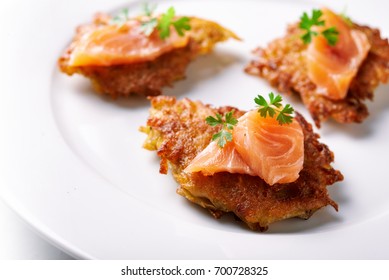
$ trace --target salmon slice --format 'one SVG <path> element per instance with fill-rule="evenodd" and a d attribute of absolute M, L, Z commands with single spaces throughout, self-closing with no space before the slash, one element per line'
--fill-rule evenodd
<path fill-rule="evenodd" d="M 338 15 L 327 9 L 322 9 L 323 14 L 322 17 L 325 22 L 325 26 L 319 27 L 314 31 L 320 32 L 330 27 L 335 27 L 339 33 L 337 43 L 331 47 L 323 36 L 315 36 L 312 41 L 307 50 L 307 62 L 308 76 L 313 83 L 317 85 L 317 93 L 321 94 L 331 99 L 336 100 L 345 99 L 351 82 L 356 75 L 360 65 L 366 57 L 371 47 L 367 36 L 361 31 L 353 29 Z"/>
<path fill-rule="evenodd" d="M 304 137 L 302 129 L 299 123 L 294 120 L 290 125 L 280 125 L 276 119 L 270 117 L 264 118 L 256 111 L 250 111 L 238 119 L 238 123 L 233 131 L 233 141 L 228 143 L 224 148 L 218 147 L 216 143 L 212 142 L 200 153 L 195 158 L 187 167 L 184 172 L 201 172 L 205 175 L 213 175 L 214 173 L 223 172 L 246 174 L 260 177 L 271 186 L 277 183 L 287 183 L 294 182 L 299 176 L 299 172 L 302 170 L 304 161 Z"/>
<path fill-rule="evenodd" d="M 80 74 L 90 79 L 96 92 L 109 95 L 113 98 L 128 97 L 132 95 L 151 96 L 160 95 L 164 87 L 172 87 L 175 81 L 185 78 L 188 65 L 199 56 L 210 53 L 218 43 L 233 38 L 240 41 L 238 36 L 231 31 L 212 21 L 193 17 L 189 17 L 191 29 L 184 33 L 183 37 L 179 36 L 174 28 L 170 25 L 170 36 L 164 40 L 161 39 L 159 30 L 146 30 L 152 33 L 147 37 L 141 23 L 150 19 L 143 16 L 129 19 L 122 25 L 111 23 L 115 19 L 105 13 L 97 13 L 92 22 L 78 26 L 74 37 L 71 43 L 60 57 L 58 63 L 60 70 L 68 75 Z"/>
<path fill-rule="evenodd" d="M 256 177 L 255 171 L 254 173 L 236 150 L 233 142 L 229 142 L 222 148 L 219 147 L 215 141 L 212 141 L 202 152 L 197 155 L 185 169 L 184 172 L 191 173 L 198 172 L 202 172 L 205 176 L 210 176 L 216 173 L 225 172 L 243 174 L 248 174 Z"/>
<path fill-rule="evenodd" d="M 304 138 L 301 126 L 295 119 L 291 124 L 280 125 L 275 117 L 262 118 L 257 111 L 250 111 L 239 119 L 239 123 L 233 131 L 233 137 L 236 149 L 243 159 L 257 175 L 263 179 L 270 185 L 277 183 L 287 183 L 294 182 L 299 176 L 299 172 L 303 169 L 304 155 Z"/>
<path fill-rule="evenodd" d="M 141 30 L 141 22 L 138 20 L 130 20 L 122 25 L 115 24 L 107 25 L 103 25 L 93 29 L 87 29 L 83 35 L 79 37 L 77 41 L 73 43 L 74 48 L 69 61 L 69 66 L 108 66 L 125 64 L 149 61 L 153 60 L 165 53 L 169 52 L 174 49 L 185 47 L 189 41 L 188 35 L 180 37 L 175 30 L 171 29 L 171 35 L 164 40 L 160 38 L 156 29 L 148 36 Z"/>

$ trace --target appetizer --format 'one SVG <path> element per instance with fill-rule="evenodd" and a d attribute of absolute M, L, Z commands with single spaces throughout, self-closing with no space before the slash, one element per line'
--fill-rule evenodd
<path fill-rule="evenodd" d="M 89 78 L 97 92 L 109 95 L 114 98 L 121 96 L 126 97 L 133 94 L 149 96 L 161 94 L 161 88 L 171 86 L 174 81 L 184 78 L 186 68 L 190 62 L 200 55 L 206 54 L 212 51 L 216 43 L 224 41 L 230 38 L 239 39 L 234 33 L 214 22 L 198 18 L 177 16 L 173 7 L 169 8 L 167 12 L 157 16 L 153 15 L 153 9 L 146 5 L 143 16 L 129 18 L 127 9 L 115 17 L 104 14 L 97 14 L 92 23 L 79 26 L 71 44 L 59 59 L 59 66 L 61 71 L 69 75 L 77 73 Z"/>
<path fill-rule="evenodd" d="M 299 94 L 303 102 L 308 109 L 318 128 L 322 121 L 332 118 L 341 123 L 362 122 L 369 114 L 365 103 L 366 99 L 373 100 L 373 92 L 380 83 L 387 83 L 389 78 L 389 48 L 388 39 L 381 38 L 379 30 L 356 24 L 344 15 L 338 15 L 328 9 L 324 8 L 320 10 L 313 10 L 311 15 L 304 13 L 299 23 L 288 26 L 287 33 L 283 38 L 275 39 L 265 48 L 257 48 L 254 52 L 257 58 L 248 65 L 245 70 L 248 74 L 257 75 L 266 79 L 281 92 L 290 94 L 295 93 Z"/>
<path fill-rule="evenodd" d="M 298 113 L 292 116 L 293 108 L 289 105 L 282 106 L 282 96 L 270 94 L 270 101 L 259 95 L 254 102 L 259 106 L 256 110 L 245 112 L 229 106 L 217 108 L 187 99 L 178 101 L 173 97 L 162 96 L 150 97 L 151 103 L 150 115 L 146 126 L 139 129 L 148 135 L 143 147 L 154 152 L 161 158 L 160 173 L 167 174 L 169 167 L 179 185 L 177 193 L 208 210 L 217 219 L 230 211 L 253 230 L 265 231 L 271 223 L 293 217 L 307 219 L 317 210 L 329 204 L 337 210 L 338 206 L 328 195 L 327 186 L 343 179 L 342 174 L 330 166 L 335 157 L 326 145 L 318 141 L 319 136 L 313 132 L 311 125 Z"/>

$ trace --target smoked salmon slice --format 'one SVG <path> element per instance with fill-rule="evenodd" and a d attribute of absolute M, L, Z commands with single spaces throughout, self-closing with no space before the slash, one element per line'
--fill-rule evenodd
<path fill-rule="evenodd" d="M 272 185 L 279 183 L 290 183 L 295 181 L 299 176 L 299 172 L 302 170 L 304 161 L 304 137 L 302 129 L 299 123 L 295 120 L 290 124 L 280 125 L 275 117 L 262 118 L 256 110 L 248 112 L 238 119 L 238 123 L 233 130 L 233 140 L 221 148 L 213 141 L 201 152 L 196 156 L 190 164 L 186 167 L 185 172 L 201 172 L 207 176 L 220 172 L 238 173 L 261 177 L 267 184 Z"/>
<path fill-rule="evenodd" d="M 250 111 L 239 119 L 239 123 L 233 131 L 233 136 L 235 147 L 244 160 L 257 175 L 263 179 L 270 185 L 277 183 L 287 183 L 294 182 L 299 176 L 299 172 L 303 169 L 304 155 L 304 136 L 300 124 L 295 120 L 290 124 L 280 125 L 275 117 L 262 118 L 257 111 Z"/>
<path fill-rule="evenodd" d="M 215 141 L 212 141 L 202 152 L 197 155 L 184 171 L 189 173 L 200 172 L 207 176 L 213 175 L 213 174 L 221 172 L 237 173 L 242 174 L 248 174 L 256 177 L 256 173 L 251 170 L 251 169 L 242 158 L 235 148 L 234 143 L 229 142 L 222 148 L 219 147 Z"/>
<path fill-rule="evenodd" d="M 188 35 L 180 37 L 175 30 L 171 29 L 171 35 L 165 39 L 161 39 L 156 29 L 148 36 L 142 30 L 140 20 L 128 20 L 128 21 L 122 25 L 115 24 L 107 25 L 103 25 L 93 29 L 86 30 L 82 36 L 79 36 L 77 41 L 73 43 L 74 48 L 69 61 L 69 66 L 108 66 L 141 62 L 151 61 L 162 55 L 175 49 L 185 47 L 189 41 Z"/>
<path fill-rule="evenodd" d="M 183 17 L 177 16 L 175 23 L 181 19 L 189 19 L 190 30 L 184 32 L 175 25 L 164 26 L 164 34 L 170 30 L 170 35 L 162 40 L 160 31 L 158 26 L 146 25 L 154 22 L 158 24 L 158 17 L 141 16 L 130 18 L 126 15 L 123 19 L 115 22 L 115 18 L 103 13 L 97 13 L 92 22 L 78 26 L 74 37 L 71 43 L 57 61 L 60 70 L 68 75 L 80 74 L 90 79 L 96 92 L 108 95 L 113 98 L 128 97 L 132 95 L 151 96 L 160 95 L 164 87 L 172 87 L 175 81 L 186 78 L 186 70 L 189 64 L 199 56 L 212 52 L 216 44 L 232 38 L 240 41 L 236 34 L 216 23 L 208 20 L 192 17 Z"/>
<path fill-rule="evenodd" d="M 330 46 L 323 36 L 317 36 L 313 38 L 311 43 L 308 47 L 307 52 L 307 62 L 308 76 L 313 83 L 317 85 L 317 93 L 325 96 L 331 99 L 336 100 L 344 99 L 347 94 L 351 82 L 358 72 L 359 67 L 366 57 L 371 47 L 367 36 L 361 31 L 352 29 L 344 19 L 338 15 L 327 9 L 322 8 L 322 18 L 325 22 L 325 26 L 318 27 L 315 31 L 320 32 L 331 27 L 335 27 L 339 34 L 338 40 L 334 46 Z"/>

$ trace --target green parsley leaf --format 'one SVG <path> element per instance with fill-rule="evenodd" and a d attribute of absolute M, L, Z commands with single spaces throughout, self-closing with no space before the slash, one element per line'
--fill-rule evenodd
<path fill-rule="evenodd" d="M 292 114 L 294 112 L 294 108 L 293 107 L 292 108 L 290 104 L 286 104 L 284 108 L 282 109 L 280 113 L 285 114 Z"/>
<path fill-rule="evenodd" d="M 315 8 L 312 12 L 312 17 L 310 18 L 306 12 L 304 12 L 300 19 L 300 22 L 299 27 L 307 32 L 301 37 L 306 44 L 311 42 L 312 41 L 312 37 L 317 35 L 317 32 L 311 30 L 312 26 L 322 26 L 324 25 L 324 21 L 319 20 L 322 15 L 322 11 L 320 10 L 315 10 Z"/>
<path fill-rule="evenodd" d="M 272 91 L 269 95 L 270 100 L 270 104 L 277 107 L 278 108 L 282 106 L 281 101 L 282 103 L 282 97 L 279 95 L 278 95 L 274 97 L 274 93 Z"/>
<path fill-rule="evenodd" d="M 305 44 L 311 43 L 313 37 L 320 35 L 316 32 L 310 29 L 314 26 L 325 26 L 325 21 L 320 19 L 323 14 L 321 10 L 317 10 L 313 9 L 311 17 L 305 12 L 303 14 L 300 18 L 299 28 L 306 31 L 301 37 L 301 38 Z M 334 46 L 338 40 L 339 33 L 335 27 L 330 27 L 319 34 L 324 36 L 330 46 Z"/>
<path fill-rule="evenodd" d="M 190 23 L 189 25 L 190 19 L 187 17 L 181 17 L 174 21 L 176 14 L 174 7 L 170 7 L 167 12 L 162 14 L 159 18 L 153 16 L 157 6 L 157 4 L 152 4 L 144 3 L 142 8 L 144 16 L 149 17 L 140 19 L 141 23 L 141 30 L 146 36 L 150 36 L 156 28 L 159 32 L 160 39 L 165 39 L 169 37 L 171 32 L 170 33 L 171 26 L 174 28 L 179 36 L 184 36 L 184 32 L 191 29 Z M 116 16 L 111 19 L 111 23 L 121 25 L 125 24 L 129 19 L 129 9 L 125 8 L 120 11 Z"/>
<path fill-rule="evenodd" d="M 115 16 L 111 19 L 110 23 L 115 24 L 122 25 L 128 21 L 129 19 L 129 10 L 128 8 L 124 8 Z"/>
<path fill-rule="evenodd" d="M 232 141 L 232 133 L 223 129 L 217 133 L 213 135 L 212 140 L 213 141 L 217 141 L 218 146 L 222 148 L 227 144 L 227 141 Z"/>
<path fill-rule="evenodd" d="M 266 100 L 263 96 L 259 95 L 254 99 L 254 100 L 257 105 L 262 106 L 268 106 L 268 104 Z"/>
<path fill-rule="evenodd" d="M 286 106 L 280 111 L 278 116 L 276 118 L 280 125 L 284 124 L 288 124 L 292 123 L 292 121 L 293 117 L 289 115 L 291 114 L 295 111 L 294 110 L 290 105 L 291 104 L 286 104 Z"/>
<path fill-rule="evenodd" d="M 274 116 L 276 112 L 274 108 L 271 106 L 275 106 L 277 108 L 283 105 L 280 103 L 282 100 L 278 94 L 276 98 L 274 97 L 274 93 L 271 92 L 269 95 L 270 100 L 270 104 L 267 102 L 263 96 L 259 95 L 254 99 L 255 103 L 257 104 L 259 108 L 258 111 L 263 118 L 267 117 L 267 115 L 271 115 L 269 116 L 272 117 Z"/>
<path fill-rule="evenodd" d="M 208 116 L 206 119 L 207 124 L 210 124 L 208 125 L 215 127 L 213 126 L 221 125 L 223 124 L 222 117 L 223 116 L 217 113 L 216 116 L 216 118 L 212 117 L 213 116 Z"/>
<path fill-rule="evenodd" d="M 211 126 L 214 127 L 219 125 L 222 126 L 221 130 L 217 133 L 212 136 L 212 141 L 217 141 L 218 146 L 222 148 L 226 145 L 227 142 L 232 141 L 233 136 L 232 135 L 231 131 L 238 122 L 238 120 L 237 119 L 233 117 L 233 111 L 229 111 L 231 112 L 226 113 L 223 121 L 223 116 L 220 114 L 216 113 L 216 118 L 212 116 L 208 116 L 206 119 L 206 123 Z"/>
<path fill-rule="evenodd" d="M 322 11 L 313 9 L 311 19 L 306 12 L 304 12 L 300 19 L 300 26 L 299 26 L 301 29 L 310 30 L 311 27 L 315 25 L 318 26 L 324 26 L 324 21 L 320 20 L 320 18 L 322 15 Z"/>
<path fill-rule="evenodd" d="M 238 120 L 233 117 L 233 111 L 229 111 L 231 112 L 226 113 L 225 118 L 226 120 L 227 128 L 232 130 L 234 126 L 238 123 Z"/>
<path fill-rule="evenodd" d="M 326 39 L 328 43 L 330 46 L 334 46 L 337 42 L 338 41 L 338 37 L 339 33 L 335 27 L 330 27 L 322 32 L 322 34 Z"/>
<path fill-rule="evenodd" d="M 274 117 L 278 113 L 276 119 L 280 125 L 287 124 L 291 123 L 293 118 L 291 115 L 294 111 L 290 104 L 287 104 L 280 110 L 282 106 L 282 98 L 279 94 L 275 96 L 272 91 L 269 95 L 269 102 L 267 102 L 263 96 L 259 95 L 253 100 L 258 106 L 258 111 L 261 117 L 265 118 L 269 115 L 270 117 Z"/>
<path fill-rule="evenodd" d="M 184 30 L 188 31 L 188 30 L 192 29 L 191 28 L 189 24 L 190 19 L 187 17 L 182 17 L 177 20 L 178 21 L 172 22 L 172 24 L 179 35 L 180 36 L 184 36 Z"/>
<path fill-rule="evenodd" d="M 164 39 L 170 36 L 170 26 L 175 15 L 175 9 L 172 7 L 170 7 L 166 13 L 162 14 L 160 18 L 158 23 L 158 27 L 157 27 L 160 32 L 160 36 L 163 40 Z"/>
<path fill-rule="evenodd" d="M 173 20 L 175 16 L 175 11 L 174 7 L 170 7 L 167 11 L 166 13 L 162 14 L 159 20 L 158 25 L 157 27 L 160 33 L 160 38 L 165 39 L 170 36 L 170 26 L 173 26 L 177 32 L 179 36 L 184 36 L 184 30 L 190 30 L 191 28 L 189 24 L 190 19 L 187 17 L 182 17 L 178 19 L 175 21 Z"/>

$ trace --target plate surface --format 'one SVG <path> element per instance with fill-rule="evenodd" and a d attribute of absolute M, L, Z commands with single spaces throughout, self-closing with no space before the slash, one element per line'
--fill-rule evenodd
<path fill-rule="evenodd" d="M 216 221 L 204 210 L 190 203 L 175 193 L 177 185 L 171 176 L 159 175 L 159 161 L 155 154 L 140 148 L 145 137 L 137 128 L 145 124 L 148 114 L 149 102 L 143 98 L 137 97 L 114 101 L 94 94 L 87 79 L 77 76 L 69 77 L 58 72 L 56 60 L 70 40 L 77 25 L 90 20 L 96 11 L 114 12 L 127 6 L 136 14 L 141 2 L 109 1 L 37 1 L 31 2 L 18 0 L 1 2 L 1 34 L 6 43 L 0 46 L 2 53 L 6 55 L 0 69 L 4 82 L 0 110 L 2 134 L 0 141 L 0 176 L 1 194 L 5 201 L 52 243 L 78 258 L 119 259 L 257 259 L 389 258 L 389 180 L 387 175 L 389 106 L 388 85 L 377 88 L 375 101 L 368 104 L 371 115 L 363 124 L 340 125 L 330 121 L 324 124 L 320 132 L 322 141 L 334 151 L 336 160 L 334 166 L 344 174 L 345 180 L 330 187 L 330 194 L 340 207 L 339 213 L 328 207 L 319 211 L 307 221 L 292 219 L 273 224 L 267 233 L 252 232 L 228 216 Z M 297 20 L 303 12 L 322 5 L 312 1 L 200 1 L 161 1 L 157 10 L 162 11 L 173 5 L 179 14 L 192 15 L 214 20 L 236 32 L 245 41 L 221 43 L 212 54 L 199 58 L 187 69 L 187 79 L 177 82 L 173 88 L 166 89 L 163 93 L 181 98 L 186 97 L 218 106 L 231 105 L 245 109 L 252 109 L 252 98 L 259 93 L 265 94 L 273 89 L 266 82 L 243 73 L 242 69 L 251 57 L 250 50 L 284 34 L 286 25 Z M 371 0 L 368 14 L 364 13 L 364 1 L 326 1 L 326 5 L 340 12 L 347 6 L 347 14 L 357 22 L 380 28 L 384 37 L 389 35 L 389 18 L 383 13 L 389 10 L 389 4 Z M 309 113 L 296 98 L 285 98 L 312 123 Z M 21 13 L 17 22 L 12 17 L 14 12 Z"/>

